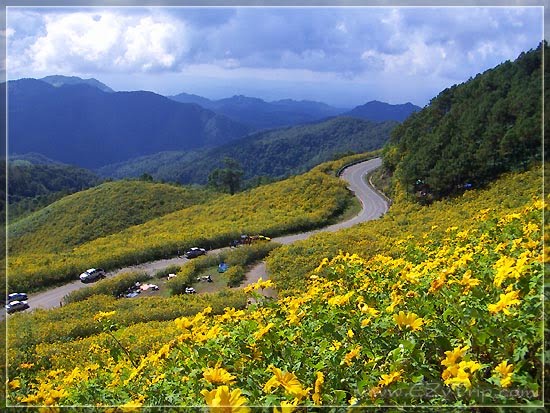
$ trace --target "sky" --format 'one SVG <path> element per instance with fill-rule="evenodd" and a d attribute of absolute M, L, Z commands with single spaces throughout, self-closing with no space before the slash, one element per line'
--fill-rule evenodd
<path fill-rule="evenodd" d="M 409 102 L 424 106 L 443 89 L 466 80 L 507 60 L 514 60 L 521 52 L 536 48 L 543 37 L 543 7 L 115 7 L 8 7 L 5 32 L 7 43 L 7 78 L 12 79 L 27 77 L 38 78 L 55 74 L 97 79 L 116 90 L 148 90 L 165 95 L 173 95 L 184 92 L 215 99 L 238 95 L 254 96 L 269 101 L 286 98 L 316 100 L 340 107 L 352 107 L 375 99 L 395 104 Z"/>

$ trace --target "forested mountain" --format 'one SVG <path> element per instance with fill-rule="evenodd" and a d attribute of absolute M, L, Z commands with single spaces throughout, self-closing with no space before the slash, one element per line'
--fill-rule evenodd
<path fill-rule="evenodd" d="M 33 152 L 22 154 L 12 154 L 9 158 L 10 164 L 15 165 L 15 164 L 20 165 L 26 164 L 39 165 L 67 165 L 60 162 L 51 159 L 39 153 Z"/>
<path fill-rule="evenodd" d="M 320 120 L 341 113 L 342 109 L 335 108 L 323 103 L 310 101 L 297 101 L 289 99 L 267 102 L 258 98 L 248 97 L 240 95 L 218 100 L 211 100 L 195 95 L 183 93 L 169 98 L 177 101 L 187 103 L 194 103 L 224 115 L 257 130 L 302 124 Z"/>
<path fill-rule="evenodd" d="M 394 105 L 374 100 L 362 105 L 356 107 L 350 111 L 343 114 L 344 115 L 372 121 L 383 121 L 392 120 L 402 122 L 413 113 L 419 111 L 421 108 L 409 102 L 402 104 Z"/>
<path fill-rule="evenodd" d="M 99 176 L 88 170 L 67 165 L 57 163 L 37 154 L 31 154 L 27 156 L 22 156 L 14 160 L 10 159 L 7 170 L 9 179 L 8 185 L 9 218 L 11 222 L 20 216 L 43 207 L 67 195 L 99 184 L 102 180 Z M 0 168 L 2 174 L 6 172 L 5 161 L 1 161 Z M 33 159 L 34 162 L 22 159 Z M 6 198 L 2 197 L 2 202 Z"/>
<path fill-rule="evenodd" d="M 132 176 L 139 176 L 146 172 L 157 179 L 187 183 L 205 183 L 210 172 L 214 169 L 222 166 L 224 158 L 229 157 L 238 161 L 243 168 L 245 179 L 262 176 L 276 178 L 303 172 L 318 164 L 348 152 L 363 152 L 380 148 L 388 141 L 390 132 L 398 124 L 394 122 L 375 123 L 347 117 L 339 117 L 318 123 L 256 133 L 218 148 L 189 152 L 166 152 L 104 167 L 99 170 L 100 175 L 118 178 Z"/>
<path fill-rule="evenodd" d="M 227 118 L 193 104 L 183 104 L 150 92 L 123 92 L 107 93 L 86 84 L 66 85 L 55 87 L 43 81 L 32 79 L 23 79 L 9 82 L 8 92 L 9 96 L 8 119 L 10 123 L 9 149 L 11 153 L 37 152 L 55 160 L 85 167 L 96 167 L 166 150 L 185 150 L 223 144 L 248 133 L 248 128 Z"/>
<path fill-rule="evenodd" d="M 483 185 L 505 171 L 524 169 L 534 160 L 539 161 L 542 155 L 542 91 L 541 87 L 542 45 L 536 49 L 522 54 L 513 62 L 506 62 L 473 78 L 467 82 L 444 90 L 423 110 L 412 115 L 394 130 L 390 143 L 385 150 L 384 162 L 395 173 L 395 177 L 410 192 L 415 192 L 425 200 L 436 199 L 470 187 Z M 545 51 L 548 56 L 548 48 L 545 44 Z"/>
<path fill-rule="evenodd" d="M 73 76 L 52 75 L 39 79 L 50 84 L 53 86 L 58 87 L 65 85 L 70 85 L 85 84 L 90 86 L 95 87 L 105 92 L 115 92 L 110 87 L 99 81 L 93 78 L 87 79 L 83 79 L 79 77 Z"/>

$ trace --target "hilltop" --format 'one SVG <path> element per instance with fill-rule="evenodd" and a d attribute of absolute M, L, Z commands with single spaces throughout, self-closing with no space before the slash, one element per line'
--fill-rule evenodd
<path fill-rule="evenodd" d="M 9 253 L 15 255 L 25 252 L 56 252 L 69 249 L 98 238 L 117 233 L 127 228 L 193 205 L 201 204 L 212 200 L 218 195 L 213 192 L 198 188 L 184 187 L 158 183 L 124 180 L 126 181 L 107 182 L 93 188 L 67 196 L 36 212 L 8 226 L 9 242 Z"/>

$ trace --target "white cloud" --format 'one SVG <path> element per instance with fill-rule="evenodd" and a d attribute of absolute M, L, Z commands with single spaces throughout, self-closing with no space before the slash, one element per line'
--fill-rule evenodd
<path fill-rule="evenodd" d="M 28 67 L 36 72 L 51 73 L 55 71 L 70 72 L 103 71 L 119 70 L 124 71 L 154 71 L 174 68 L 188 48 L 186 34 L 187 30 L 183 22 L 173 19 L 168 16 L 126 16 L 114 12 L 106 11 L 104 12 L 81 12 L 66 14 L 48 14 L 43 17 L 44 33 L 37 35 L 33 42 L 24 51 L 22 58 L 14 60 L 9 70 L 18 71 Z"/>

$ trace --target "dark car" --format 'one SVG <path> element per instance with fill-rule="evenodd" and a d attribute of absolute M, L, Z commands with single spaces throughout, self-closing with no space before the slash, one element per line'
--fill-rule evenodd
<path fill-rule="evenodd" d="M 82 273 L 79 277 L 82 282 L 84 283 L 93 282 L 106 276 L 106 274 L 104 270 L 100 268 L 94 269 L 96 268 L 91 268 Z"/>
<path fill-rule="evenodd" d="M 200 248 L 194 247 L 189 250 L 185 252 L 185 257 L 189 259 L 195 258 L 199 256 L 204 255 L 206 254 L 206 250 L 204 248 Z"/>
<path fill-rule="evenodd" d="M 14 301 L 24 301 L 28 300 L 27 294 L 25 293 L 12 293 L 7 296 L 7 302 L 10 303 Z"/>
<path fill-rule="evenodd" d="M 15 313 L 13 312 L 23 311 L 29 308 L 28 302 L 24 301 L 13 301 L 8 304 L 5 305 L 6 310 L 8 314 Z"/>

